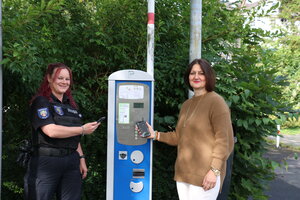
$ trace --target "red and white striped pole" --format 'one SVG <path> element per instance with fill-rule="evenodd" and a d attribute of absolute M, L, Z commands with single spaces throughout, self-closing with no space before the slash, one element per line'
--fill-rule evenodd
<path fill-rule="evenodd" d="M 147 73 L 149 73 L 153 78 L 154 80 L 154 33 L 155 25 L 154 27 L 155 21 L 155 0 L 148 0 L 148 14 L 147 33 Z M 150 181 L 149 183 L 150 187 L 149 196 L 149 200 L 153 199 L 152 198 L 152 167 L 153 159 L 152 155 L 153 149 L 153 142 L 151 139 L 151 150 L 150 161 L 151 165 L 150 174 Z M 152 114 L 151 123 L 153 126 L 154 107 L 155 106 L 151 106 L 151 112 Z M 152 89 L 153 97 L 154 95 L 154 87 L 153 85 Z M 154 97 L 152 100 L 152 105 L 154 105 Z"/>
<path fill-rule="evenodd" d="M 155 11 L 155 1 L 153 0 L 148 0 L 148 15 L 147 34 L 147 71 L 153 78 L 154 74 L 154 30 L 155 14 L 154 9 Z"/>
<path fill-rule="evenodd" d="M 280 135 L 279 137 L 280 133 L 280 125 L 277 125 L 277 132 L 276 143 L 276 147 L 279 148 L 280 142 Z"/>

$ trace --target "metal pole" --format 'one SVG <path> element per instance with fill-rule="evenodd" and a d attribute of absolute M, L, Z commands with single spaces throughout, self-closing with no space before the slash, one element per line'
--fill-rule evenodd
<path fill-rule="evenodd" d="M 147 33 L 147 73 L 149 73 L 153 78 L 154 79 L 154 39 L 155 25 L 154 27 L 155 21 L 155 0 L 148 0 L 148 14 Z M 150 164 L 151 162 L 150 179 L 150 191 L 149 200 L 152 200 L 152 172 L 153 154 L 152 156 L 153 148 L 153 142 L 151 139 L 150 143 L 151 147 Z M 153 97 L 152 100 L 151 105 L 152 103 L 151 110 L 151 117 L 150 121 L 152 126 L 153 126 L 154 112 L 154 99 Z M 154 84 L 153 83 L 152 90 L 153 96 L 154 98 Z"/>
<path fill-rule="evenodd" d="M 155 13 L 155 1 L 153 0 L 148 0 L 148 15 L 147 34 L 147 71 L 153 78 L 154 76 L 154 31 Z"/>
<path fill-rule="evenodd" d="M 276 147 L 279 148 L 280 144 L 280 135 L 279 137 L 280 133 L 280 125 L 277 125 L 277 130 L 276 143 Z"/>
<path fill-rule="evenodd" d="M 201 47 L 202 39 L 201 35 L 202 27 L 202 0 L 191 0 L 191 8 L 190 27 L 190 43 L 189 60 L 190 62 L 197 58 L 201 58 Z M 189 90 L 189 98 L 193 96 L 193 92 Z"/>
<path fill-rule="evenodd" d="M 0 63 L 0 200 L 1 200 L 1 196 L 2 192 L 1 188 L 2 182 L 2 114 L 3 108 L 2 110 L 3 105 L 2 101 L 3 91 L 3 79 L 2 70 L 2 66 Z M 0 0 L 0 61 L 2 61 L 2 0 Z"/>

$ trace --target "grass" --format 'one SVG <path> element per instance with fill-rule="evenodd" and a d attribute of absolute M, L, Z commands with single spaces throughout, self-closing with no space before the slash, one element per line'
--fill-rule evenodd
<path fill-rule="evenodd" d="M 285 128 L 280 131 L 282 134 L 291 135 L 295 135 L 300 134 L 300 127 L 295 127 L 291 128 Z"/>

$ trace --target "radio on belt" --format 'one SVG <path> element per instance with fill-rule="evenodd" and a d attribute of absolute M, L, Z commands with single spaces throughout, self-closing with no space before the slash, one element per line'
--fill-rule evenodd
<path fill-rule="evenodd" d="M 153 124 L 153 94 L 154 90 L 153 83 L 153 77 L 146 72 L 138 70 L 123 70 L 112 73 L 109 77 L 108 102 L 107 141 L 107 177 L 106 200 L 151 200 L 152 198 L 152 140 L 145 138 L 149 136 L 149 132 L 146 123 Z M 137 125 L 141 131 L 141 136 L 136 129 Z"/>

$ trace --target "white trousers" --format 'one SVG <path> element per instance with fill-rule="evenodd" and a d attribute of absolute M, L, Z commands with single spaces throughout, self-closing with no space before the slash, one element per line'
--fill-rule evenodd
<path fill-rule="evenodd" d="M 201 187 L 186 183 L 182 182 L 176 182 L 178 195 L 180 200 L 216 200 L 219 193 L 220 187 L 220 176 L 218 176 L 217 179 L 216 185 L 215 187 L 211 189 L 206 191 Z"/>

